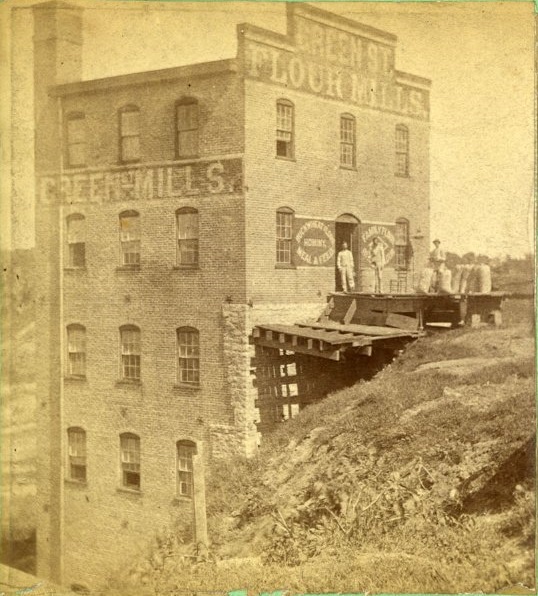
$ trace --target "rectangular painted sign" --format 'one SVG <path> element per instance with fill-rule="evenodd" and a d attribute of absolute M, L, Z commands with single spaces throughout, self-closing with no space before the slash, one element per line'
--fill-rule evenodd
<path fill-rule="evenodd" d="M 198 161 L 190 163 L 175 164 L 170 162 L 160 165 L 139 165 L 120 168 L 112 168 L 71 172 L 65 172 L 60 175 L 47 175 L 38 177 L 37 189 L 39 202 L 44 203 L 61 202 L 65 204 L 86 203 L 104 203 L 137 200 L 151 200 L 208 194 L 224 194 L 242 191 L 242 161 L 239 157 L 214 161 Z"/>

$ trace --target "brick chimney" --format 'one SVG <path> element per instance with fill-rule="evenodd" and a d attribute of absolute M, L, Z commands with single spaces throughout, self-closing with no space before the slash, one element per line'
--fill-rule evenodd
<path fill-rule="evenodd" d="M 63 426 L 63 394 L 62 353 L 64 349 L 64 324 L 62 320 L 62 233 L 64 217 L 62 206 L 57 202 L 42 205 L 39 201 L 39 182 L 36 187 L 35 219 L 36 263 L 35 276 L 36 298 L 36 381 L 37 443 L 38 447 L 37 470 L 37 574 L 62 585 L 63 577 L 63 463 L 65 459 L 65 430 Z M 59 84 L 79 80 L 81 76 L 82 54 L 82 8 L 65 3 L 55 1 L 33 5 L 34 27 L 34 102 L 35 124 L 35 176 L 45 172 L 60 174 L 62 161 L 62 136 L 61 105 L 58 99 L 49 95 L 50 88 Z"/>

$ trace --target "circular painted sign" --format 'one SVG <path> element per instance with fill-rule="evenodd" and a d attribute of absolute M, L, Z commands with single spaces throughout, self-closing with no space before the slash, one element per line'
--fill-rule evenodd
<path fill-rule="evenodd" d="M 395 240 L 393 232 L 386 226 L 377 224 L 367 227 L 361 234 L 362 245 L 361 256 L 368 262 L 369 262 L 373 245 L 373 238 L 378 237 L 384 249 L 385 257 L 385 263 L 388 264 L 394 258 L 394 242 Z"/>
<path fill-rule="evenodd" d="M 296 254 L 300 261 L 304 264 L 313 266 L 326 264 L 334 255 L 335 251 L 335 240 L 331 229 L 325 222 L 317 220 L 308 220 L 303 223 L 297 232 L 295 237 L 296 243 Z"/>

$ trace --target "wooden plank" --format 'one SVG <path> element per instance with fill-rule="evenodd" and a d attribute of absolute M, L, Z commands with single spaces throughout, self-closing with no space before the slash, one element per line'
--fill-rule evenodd
<path fill-rule="evenodd" d="M 330 344 L 337 344 L 350 343 L 354 339 L 356 334 L 351 333 L 343 334 L 330 329 L 326 330 L 322 328 L 313 328 L 308 325 L 280 326 L 278 325 L 264 325 L 258 327 L 266 332 L 266 337 L 268 332 L 281 335 L 290 336 L 295 335 L 302 338 L 323 341 Z"/>
<path fill-rule="evenodd" d="M 350 303 L 350 304 L 344 317 L 343 322 L 345 324 L 349 324 L 353 318 L 357 308 L 357 302 L 354 298 Z"/>
<path fill-rule="evenodd" d="M 268 340 L 264 338 L 258 338 L 256 341 L 256 345 L 272 348 L 276 350 L 284 349 L 307 355 L 323 358 L 336 361 L 340 360 L 340 352 L 338 349 L 330 350 L 325 350 L 322 352 L 313 348 L 313 340 L 307 340 L 312 345 L 308 346 L 302 346 L 300 345 L 292 346 L 291 343 L 287 344 L 282 344 L 279 342 L 272 340 Z"/>
<path fill-rule="evenodd" d="M 402 329 L 414 331 L 418 331 L 419 322 L 417 318 L 399 314 L 393 313 L 388 313 L 386 321 L 386 325 L 389 327 L 395 327 L 399 329 Z"/>
<path fill-rule="evenodd" d="M 415 333 L 399 332 L 392 327 L 356 324 L 351 324 L 345 325 L 333 322 L 327 322 L 319 323 L 297 323 L 297 327 L 310 327 L 313 329 L 324 329 L 333 331 L 337 331 L 342 334 L 346 334 L 350 333 L 355 336 L 359 335 L 372 336 L 402 336 L 415 335 Z"/>

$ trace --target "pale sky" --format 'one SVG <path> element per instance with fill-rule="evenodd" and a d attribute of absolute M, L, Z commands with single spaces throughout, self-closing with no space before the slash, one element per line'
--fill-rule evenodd
<path fill-rule="evenodd" d="M 532 251 L 534 202 L 534 18 L 532 2 L 465 2 L 453 3 L 325 2 L 319 7 L 396 34 L 398 38 L 395 68 L 431 79 L 431 213 L 432 235 L 440 237 L 446 249 L 462 254 L 468 251 L 518 256 Z M 76 2 L 84 7 L 83 79 L 90 79 L 124 73 L 156 69 L 236 56 L 236 23 L 247 22 L 285 33 L 285 4 L 250 2 L 183 3 L 185 2 Z M 21 80 L 13 87 L 19 103 L 28 102 L 28 94 L 23 91 L 31 84 L 29 73 L 23 76 L 31 44 L 31 21 L 28 10 L 21 10 L 14 22 L 18 33 L 11 38 L 16 40 L 15 70 L 21 73 Z M 20 201 L 18 229 L 13 229 L 14 243 L 26 245 L 30 242 L 32 223 L 28 202 Z M 21 141 L 21 150 L 28 144 Z"/>

